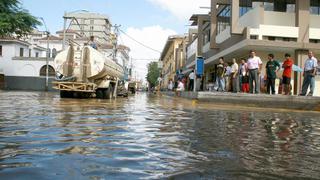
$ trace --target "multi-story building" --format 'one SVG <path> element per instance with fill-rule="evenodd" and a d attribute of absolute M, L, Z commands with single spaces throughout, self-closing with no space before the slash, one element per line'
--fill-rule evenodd
<path fill-rule="evenodd" d="M 183 68 L 183 67 L 185 63 L 185 52 L 186 54 L 185 48 L 184 50 L 185 44 L 186 36 L 175 35 L 173 36 L 169 36 L 160 57 L 160 61 L 162 61 L 162 70 L 161 74 L 163 79 L 162 88 L 166 88 L 168 85 L 169 80 L 175 80 L 176 71 Z"/>
<path fill-rule="evenodd" d="M 105 15 L 84 11 L 75 11 L 77 12 L 65 13 L 64 17 L 65 21 L 65 27 L 68 19 L 70 20 L 70 25 L 68 29 L 72 30 L 83 36 L 90 37 L 90 36 L 94 36 L 97 42 L 102 44 L 107 43 L 111 43 L 111 36 L 110 38 L 111 30 L 111 23 L 109 17 Z"/>
<path fill-rule="evenodd" d="M 130 52 L 130 48 L 126 46 L 122 45 L 118 45 L 117 50 L 117 63 L 121 65 L 123 67 L 124 73 L 124 79 L 125 81 L 129 81 L 131 78 L 129 73 L 130 69 L 130 58 L 129 54 Z"/>
<path fill-rule="evenodd" d="M 230 1 L 222 0 L 211 0 L 210 26 L 206 26 L 207 22 L 207 18 L 197 18 L 191 19 L 202 29 L 198 30 L 202 37 L 197 37 L 198 41 L 204 41 L 199 48 L 198 54 L 202 55 L 205 59 L 205 66 L 206 72 L 214 71 L 214 67 L 217 62 L 219 57 L 223 56 L 228 62 L 233 58 L 239 59 L 242 58 L 247 58 L 250 50 L 255 50 L 264 62 L 264 67 L 267 60 L 267 53 L 274 53 L 277 60 L 283 61 L 285 53 L 290 53 L 295 60 L 295 64 L 303 68 L 304 62 L 307 57 L 308 50 L 313 51 L 316 57 L 320 60 L 320 4 L 319 0 L 289 0 L 283 1 L 271 0 L 234 0 Z M 294 72 L 292 78 L 293 80 L 294 94 L 298 94 L 300 90 L 303 78 L 302 73 Z M 316 95 L 320 95 L 320 75 L 317 79 Z M 212 78 L 206 73 L 205 84 Z M 190 61 L 187 66 L 190 67 L 194 66 L 194 61 Z M 208 35 L 209 40 L 207 43 L 204 39 Z M 262 73 L 265 73 L 263 68 Z"/>

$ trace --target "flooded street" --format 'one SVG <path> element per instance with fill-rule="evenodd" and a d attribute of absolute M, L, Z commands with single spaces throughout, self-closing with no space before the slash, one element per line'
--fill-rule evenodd
<path fill-rule="evenodd" d="M 195 102 L 162 96 L 149 95 L 145 93 L 140 93 L 127 99 L 121 98 L 114 100 L 80 99 L 60 99 L 58 94 L 52 93 L 28 92 L 8 92 L 0 91 L 0 179 L 96 179 L 225 179 L 320 179 L 320 113 L 306 112 L 292 112 L 261 110 L 225 108 L 218 108 L 208 104 L 199 104 Z"/>

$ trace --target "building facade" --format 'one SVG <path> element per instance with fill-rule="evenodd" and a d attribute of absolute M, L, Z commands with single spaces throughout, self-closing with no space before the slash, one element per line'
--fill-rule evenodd
<path fill-rule="evenodd" d="M 93 36 L 95 37 L 97 42 L 102 44 L 107 43 L 112 43 L 111 40 L 111 28 L 112 26 L 109 17 L 101 14 L 84 11 L 76 11 L 78 12 L 65 13 L 64 18 L 65 28 L 66 26 L 67 20 L 70 20 L 70 25 L 68 29 L 69 29 L 74 31 L 82 36 L 88 37 Z"/>
<path fill-rule="evenodd" d="M 186 43 L 186 36 L 181 36 L 177 35 L 175 36 L 169 36 L 167 40 L 163 50 L 161 54 L 160 59 L 162 66 L 161 74 L 162 76 L 163 81 L 162 86 L 161 88 L 165 89 L 168 85 L 169 80 L 175 80 L 175 76 L 177 71 L 183 68 L 186 62 L 186 49 L 185 51 Z"/>
<path fill-rule="evenodd" d="M 44 90 L 46 83 L 46 48 L 31 44 L 25 41 L 19 40 L 12 38 L 8 38 L 4 39 L 0 39 L 0 68 L 1 80 L 0 84 L 2 89 L 21 90 Z M 53 59 L 49 57 L 48 61 L 49 67 L 49 76 L 53 77 L 55 75 L 53 67 Z M 52 79 L 50 77 L 50 82 Z"/>
<path fill-rule="evenodd" d="M 255 50 L 258 56 L 260 56 L 264 63 L 263 67 L 264 69 L 267 59 L 267 54 L 271 53 L 275 54 L 275 58 L 280 61 L 283 61 L 285 52 L 291 54 L 294 59 L 295 64 L 303 68 L 305 59 L 307 59 L 307 54 L 308 50 L 313 51 L 316 57 L 320 60 L 320 4 L 318 0 L 289 0 L 285 1 L 241 0 L 234 0 L 230 1 L 222 0 L 211 0 L 211 11 L 209 18 L 210 25 L 206 26 L 208 19 L 202 18 L 193 19 L 198 27 L 198 35 L 197 40 L 202 42 L 198 43 L 198 54 L 202 55 L 205 59 L 205 64 L 206 74 L 204 82 L 206 84 L 213 80 L 214 67 L 220 57 L 224 57 L 230 63 L 232 58 L 238 59 L 243 58 L 247 58 L 249 54 L 249 50 Z M 303 78 L 301 73 L 296 72 L 292 74 L 294 94 L 298 94 L 301 87 Z M 320 95 L 320 80 L 318 75 L 316 78 L 316 95 Z M 186 67 L 193 67 L 195 63 L 190 61 Z M 209 41 L 204 40 L 206 35 L 209 35 Z M 263 68 L 262 73 L 265 72 Z"/>

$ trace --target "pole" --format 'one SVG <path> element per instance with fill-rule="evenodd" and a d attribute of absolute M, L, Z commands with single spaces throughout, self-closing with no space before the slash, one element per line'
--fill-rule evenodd
<path fill-rule="evenodd" d="M 195 63 L 194 76 L 194 83 L 193 92 L 196 92 L 197 90 L 197 86 L 196 88 L 197 85 L 197 81 L 196 83 L 197 79 L 197 74 L 196 76 L 197 72 L 197 55 L 195 58 Z"/>
<path fill-rule="evenodd" d="M 47 38 L 47 46 L 46 61 L 46 76 L 45 87 L 45 91 L 48 91 L 49 77 L 48 79 L 49 73 L 49 37 L 50 33 L 43 18 L 41 17 L 39 18 L 42 20 L 46 30 Z"/>
<path fill-rule="evenodd" d="M 67 20 L 66 13 L 65 11 L 64 15 L 63 19 L 64 17 L 64 22 L 63 35 L 63 39 L 62 50 L 65 50 L 65 46 L 66 36 L 66 26 Z"/>
<path fill-rule="evenodd" d="M 46 83 L 45 90 L 48 91 L 49 77 L 48 79 L 49 73 L 49 33 L 47 30 L 47 47 L 46 62 Z"/>

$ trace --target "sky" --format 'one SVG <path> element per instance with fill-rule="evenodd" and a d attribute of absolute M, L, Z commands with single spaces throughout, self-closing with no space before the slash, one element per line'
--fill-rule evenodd
<path fill-rule="evenodd" d="M 210 7 L 210 0 L 53 0 L 21 0 L 22 7 L 27 10 L 33 15 L 37 17 L 42 17 L 45 21 L 50 32 L 54 35 L 56 31 L 63 29 L 63 16 L 64 12 L 70 12 L 78 10 L 85 10 L 107 15 L 111 19 L 111 23 L 113 24 L 121 25 L 120 29 L 138 41 L 156 50 L 161 52 L 169 35 L 185 34 L 188 30 L 190 22 L 188 21 L 192 14 L 203 13 L 208 13 L 208 9 L 199 7 Z M 125 35 L 120 33 L 119 43 L 127 46 L 131 49 L 130 56 L 132 57 L 134 67 L 137 72 L 137 77 L 140 79 L 144 79 L 147 72 L 147 64 L 151 61 L 146 59 L 151 59 L 158 60 L 160 56 L 160 53 L 146 48 L 138 44 Z M 38 30 L 45 30 L 44 26 L 39 26 Z"/>

